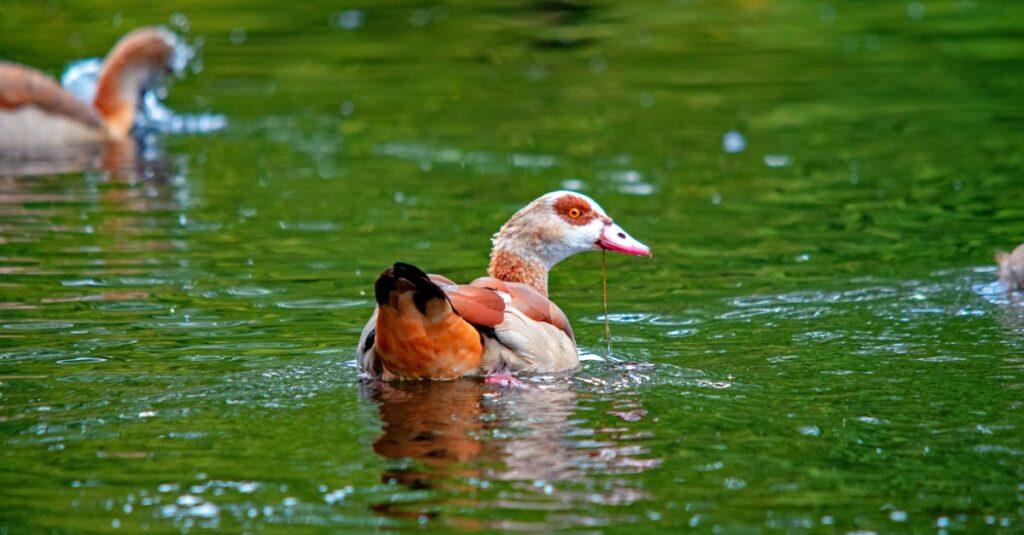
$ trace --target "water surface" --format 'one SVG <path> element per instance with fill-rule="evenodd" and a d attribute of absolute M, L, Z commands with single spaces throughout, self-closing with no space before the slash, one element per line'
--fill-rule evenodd
<path fill-rule="evenodd" d="M 0 25 L 0 56 L 59 74 L 75 59 L 101 56 L 119 35 L 140 24 L 169 23 L 202 43 L 202 69 L 171 86 L 167 106 L 181 113 L 224 113 L 230 125 L 216 134 L 168 136 L 125 166 L 89 165 L 0 178 L 0 528 L 79 531 L 309 528 L 633 531 L 663 529 L 928 531 L 934 528 L 1019 531 L 1024 521 L 1024 304 L 997 286 L 991 253 L 1024 240 L 1024 99 L 1024 7 L 968 1 L 812 3 L 702 0 L 687 2 L 378 3 L 281 5 L 273 2 L 75 3 L 6 2 Z M 597 198 L 617 221 L 656 251 L 653 260 L 609 256 L 613 355 L 566 379 L 528 381 L 518 389 L 468 381 L 373 386 L 359 382 L 351 361 L 358 333 L 372 309 L 371 283 L 384 266 L 401 259 L 461 281 L 477 277 L 486 265 L 490 234 L 525 201 L 557 188 L 577 188 Z M 598 255 L 579 255 L 552 272 L 552 295 L 570 316 L 583 351 L 604 356 Z"/>

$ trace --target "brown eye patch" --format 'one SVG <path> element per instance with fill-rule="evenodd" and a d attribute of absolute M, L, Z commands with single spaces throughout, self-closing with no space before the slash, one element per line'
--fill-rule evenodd
<path fill-rule="evenodd" d="M 554 209 L 556 213 L 568 222 L 575 225 L 585 225 L 595 218 L 597 214 L 591 207 L 589 202 L 580 197 L 573 195 L 564 195 L 557 199 L 554 204 Z"/>

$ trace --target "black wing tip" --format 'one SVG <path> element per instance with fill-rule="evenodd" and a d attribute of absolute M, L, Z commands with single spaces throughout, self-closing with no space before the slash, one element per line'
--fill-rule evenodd
<path fill-rule="evenodd" d="M 394 276 L 407 279 L 413 282 L 419 279 L 425 279 L 429 281 L 427 274 L 414 265 L 402 262 L 395 262 L 390 269 L 394 275 Z"/>
<path fill-rule="evenodd" d="M 444 293 L 438 285 L 431 281 L 426 273 L 414 265 L 402 262 L 396 262 L 382 273 L 375 283 L 375 297 L 378 304 L 384 305 L 389 303 L 389 296 L 392 291 L 414 291 L 414 304 L 421 313 L 425 313 L 427 301 L 438 298 L 446 299 Z M 400 281 L 406 281 L 406 284 L 400 284 Z"/>

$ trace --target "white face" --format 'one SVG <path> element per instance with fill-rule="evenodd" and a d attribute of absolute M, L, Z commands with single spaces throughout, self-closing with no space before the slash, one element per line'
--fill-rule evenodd
<path fill-rule="evenodd" d="M 556 191 L 545 195 L 533 203 L 539 213 L 536 231 L 542 239 L 542 256 L 552 265 L 572 255 L 580 252 L 605 249 L 632 255 L 647 256 L 651 254 L 649 248 L 631 237 L 620 227 L 612 221 L 598 203 L 587 196 L 576 192 Z"/>

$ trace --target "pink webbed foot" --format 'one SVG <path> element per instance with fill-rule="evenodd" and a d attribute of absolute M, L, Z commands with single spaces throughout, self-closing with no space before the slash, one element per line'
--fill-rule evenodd
<path fill-rule="evenodd" d="M 521 387 L 525 386 L 523 382 L 518 379 L 513 375 L 509 374 L 496 374 L 485 377 L 484 382 L 487 384 L 495 384 L 501 386 L 508 386 Z"/>

